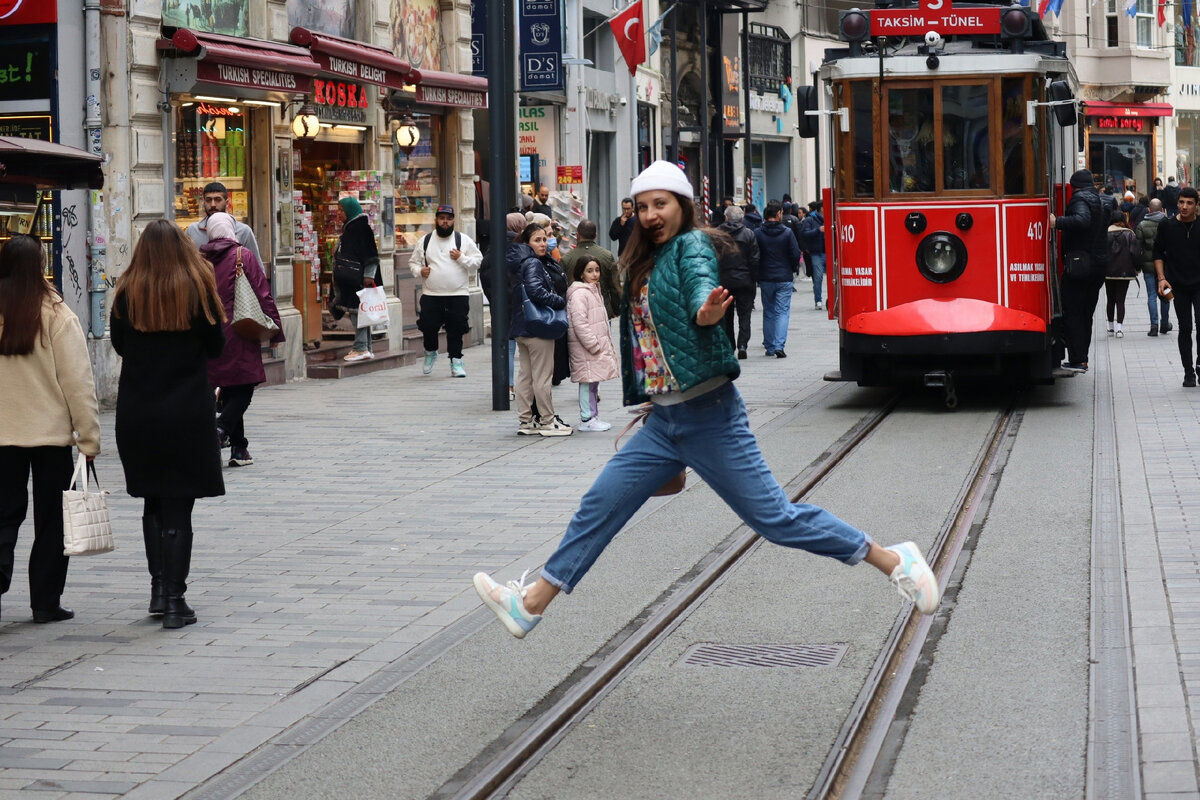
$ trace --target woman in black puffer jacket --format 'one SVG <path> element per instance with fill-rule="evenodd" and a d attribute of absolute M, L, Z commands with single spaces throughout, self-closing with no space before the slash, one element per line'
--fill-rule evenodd
<path fill-rule="evenodd" d="M 518 435 L 569 436 L 574 430 L 554 413 L 552 395 L 555 341 L 536 337 L 526 330 L 523 303 L 526 295 L 534 304 L 555 309 L 566 309 L 565 292 L 556 289 L 556 283 L 566 283 L 561 268 L 548 252 L 546 231 L 540 226 L 532 223 L 518 236 L 510 250 L 511 320 L 510 337 L 516 340 L 521 357 L 520 371 L 516 381 L 516 398 L 520 421 Z M 520 263 L 516 275 L 512 270 L 513 261 Z"/>

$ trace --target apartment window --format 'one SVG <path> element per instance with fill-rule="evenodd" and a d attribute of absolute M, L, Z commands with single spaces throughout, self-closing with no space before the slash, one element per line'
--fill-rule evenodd
<path fill-rule="evenodd" d="M 774 93 L 779 91 L 779 85 L 792 72 L 791 57 L 791 40 L 781 28 L 751 22 L 748 34 L 748 50 L 749 81 L 751 89 L 759 93 Z"/>
<path fill-rule="evenodd" d="M 1155 21 L 1155 15 L 1154 0 L 1137 0 L 1135 23 L 1136 27 L 1137 44 L 1138 48 L 1153 48 L 1153 33 Z"/>
<path fill-rule="evenodd" d="M 1117 10 L 1116 0 L 1106 0 L 1105 19 L 1106 30 L 1105 39 L 1106 47 L 1114 48 L 1119 46 L 1119 16 Z"/>

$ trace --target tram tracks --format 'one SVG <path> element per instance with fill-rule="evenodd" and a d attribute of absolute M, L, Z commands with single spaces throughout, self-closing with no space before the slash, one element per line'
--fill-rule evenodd
<path fill-rule="evenodd" d="M 864 790 L 876 784 L 902 740 L 905 708 L 911 708 L 928 665 L 929 637 L 940 635 L 948 619 L 947 602 L 951 605 L 964 569 L 959 556 L 972 547 L 977 524 L 984 517 L 1020 418 L 1012 408 L 998 417 L 955 505 L 956 510 L 927 555 L 947 595 L 941 612 L 932 618 L 910 609 L 898 619 L 814 786 L 809 798 L 864 796 Z M 554 693 L 513 725 L 494 743 L 431 796 L 460 800 L 502 797 L 615 688 L 629 672 L 658 647 L 714 589 L 719 581 L 748 556 L 760 539 L 753 531 L 743 530 L 669 588 L 640 615 L 591 658 Z M 806 497 L 896 410 L 900 397 L 894 396 L 844 434 L 791 485 L 794 501 Z"/>

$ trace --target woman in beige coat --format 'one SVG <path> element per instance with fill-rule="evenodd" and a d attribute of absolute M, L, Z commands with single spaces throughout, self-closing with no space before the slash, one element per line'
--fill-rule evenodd
<path fill-rule="evenodd" d="M 599 383 L 618 377 L 617 359 L 609 328 L 609 322 L 600 287 L 601 269 L 596 259 L 580 259 L 575 265 L 572 282 L 567 291 L 567 310 L 569 325 L 567 337 L 571 369 L 571 380 L 579 385 L 579 402 L 581 418 L 580 431 L 607 431 L 612 426 L 598 417 Z"/>
<path fill-rule="evenodd" d="M 8 590 L 11 583 L 18 529 L 25 519 L 29 500 L 26 488 L 31 471 L 33 479 L 34 540 L 29 563 L 30 596 L 34 623 L 47 623 L 73 618 L 73 611 L 60 605 L 68 564 L 63 542 L 62 491 L 68 488 L 73 470 L 72 445 L 91 460 L 101 451 L 98 407 L 85 337 L 79 321 L 44 277 L 44 253 L 40 240 L 17 234 L 0 251 L 0 596 Z"/>

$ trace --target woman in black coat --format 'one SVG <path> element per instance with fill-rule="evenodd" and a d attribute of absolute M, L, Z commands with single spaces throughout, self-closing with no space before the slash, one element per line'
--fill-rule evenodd
<path fill-rule="evenodd" d="M 335 319 L 339 319 L 347 312 L 356 331 L 354 343 L 350 352 L 344 357 L 345 361 L 354 362 L 373 358 L 370 326 L 357 327 L 359 299 L 356 293 L 366 287 L 374 287 L 381 280 L 380 262 L 374 233 L 370 226 L 368 218 L 355 198 L 344 197 L 339 200 L 340 210 L 345 220 L 335 259 L 334 282 L 335 295 L 330 310 Z M 337 280 L 341 272 L 336 265 L 336 259 L 343 259 L 361 267 L 361 276 L 351 280 Z"/>
<path fill-rule="evenodd" d="M 196 498 L 224 495 L 213 393 L 208 381 L 208 360 L 221 354 L 225 340 L 222 331 L 224 314 L 211 267 L 177 226 L 164 219 L 151 223 L 136 244 L 130 263 L 115 287 L 111 325 L 112 346 L 123 359 L 116 412 L 116 440 L 130 496 L 145 498 L 143 529 L 151 587 L 150 614 L 161 614 L 163 628 L 178 628 L 196 622 L 196 615 L 184 599 L 193 539 L 191 515 Z"/>
<path fill-rule="evenodd" d="M 551 388 L 555 365 L 555 340 L 542 338 L 527 330 L 523 306 L 525 297 L 538 306 L 564 310 L 566 305 L 565 292 L 557 291 L 553 276 L 556 268 L 561 275 L 561 269 L 548 253 L 546 233 L 540 225 L 530 224 L 515 241 L 515 254 L 520 260 L 519 275 L 512 288 L 510 337 L 516 339 L 520 353 L 520 370 L 516 382 L 516 396 L 519 418 L 518 435 L 569 436 L 574 430 L 554 413 Z"/>

